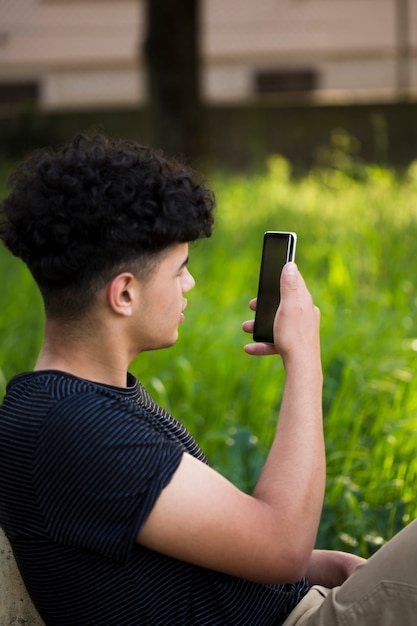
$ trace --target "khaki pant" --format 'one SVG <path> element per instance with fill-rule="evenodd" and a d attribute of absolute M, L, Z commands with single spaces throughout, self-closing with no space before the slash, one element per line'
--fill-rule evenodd
<path fill-rule="evenodd" d="M 342 586 L 330 589 L 314 585 L 284 622 L 284 626 L 417 626 L 417 519 L 386 544 L 352 575 Z"/>

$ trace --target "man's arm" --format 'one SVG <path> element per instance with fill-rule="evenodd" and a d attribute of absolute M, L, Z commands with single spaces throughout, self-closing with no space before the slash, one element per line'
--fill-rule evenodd
<path fill-rule="evenodd" d="M 281 302 L 274 324 L 275 345 L 249 344 L 245 348 L 249 354 L 281 354 L 287 374 L 276 433 L 271 449 L 252 495 L 245 494 L 208 466 L 185 454 L 169 485 L 162 491 L 148 519 L 138 535 L 138 542 L 154 550 L 195 564 L 259 582 L 292 582 L 301 578 L 306 572 L 314 545 L 323 501 L 325 477 L 325 458 L 322 425 L 322 376 L 319 341 L 319 313 L 295 265 L 287 264 L 281 276 Z M 252 321 L 243 324 L 245 332 L 252 332 Z"/>

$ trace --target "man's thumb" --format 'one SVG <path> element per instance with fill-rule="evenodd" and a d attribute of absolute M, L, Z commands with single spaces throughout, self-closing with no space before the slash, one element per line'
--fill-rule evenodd
<path fill-rule="evenodd" d="M 282 272 L 281 279 L 281 291 L 286 290 L 295 290 L 298 285 L 298 270 L 297 265 L 293 262 L 288 262 L 284 267 Z"/>

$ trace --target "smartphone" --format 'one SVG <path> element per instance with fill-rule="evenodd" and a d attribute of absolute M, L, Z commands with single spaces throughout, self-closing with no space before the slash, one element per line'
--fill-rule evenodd
<path fill-rule="evenodd" d="M 295 260 L 295 253 L 297 238 L 296 233 L 292 232 L 268 231 L 264 233 L 263 246 L 258 287 L 257 306 L 255 317 L 253 337 L 254 341 L 259 342 L 273 343 L 274 339 L 273 332 L 274 318 L 280 302 L 280 279 L 282 268 L 287 262 Z"/>

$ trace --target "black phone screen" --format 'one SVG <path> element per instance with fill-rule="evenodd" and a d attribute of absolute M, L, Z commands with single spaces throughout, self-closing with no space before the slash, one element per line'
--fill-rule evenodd
<path fill-rule="evenodd" d="M 280 299 L 280 277 L 282 269 L 286 262 L 294 259 L 296 238 L 295 233 L 279 232 L 272 231 L 265 233 L 264 238 L 258 289 L 257 304 L 253 337 L 255 341 L 273 343 L 273 327 L 275 315 L 279 305 Z"/>

